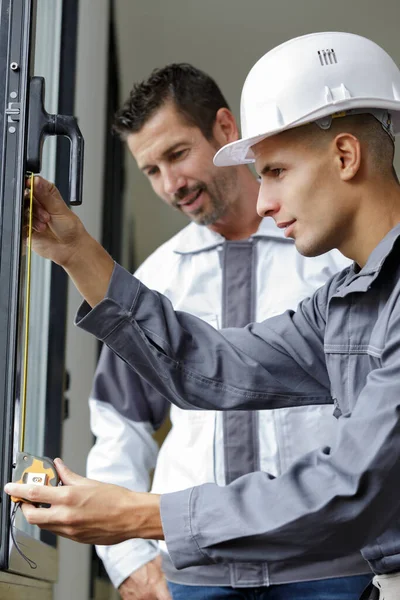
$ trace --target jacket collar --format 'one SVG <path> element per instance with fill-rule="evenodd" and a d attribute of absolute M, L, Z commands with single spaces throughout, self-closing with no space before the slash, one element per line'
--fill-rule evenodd
<path fill-rule="evenodd" d="M 180 232 L 176 239 L 176 243 L 173 251 L 179 254 L 193 254 L 209 250 L 222 245 L 226 240 L 224 237 L 205 226 L 201 226 L 194 223 L 191 223 Z M 262 220 L 256 233 L 252 235 L 250 239 L 269 238 L 278 240 L 287 243 L 293 243 L 293 240 L 284 237 L 283 231 L 276 226 L 272 218 L 267 217 Z"/>
<path fill-rule="evenodd" d="M 366 275 L 373 274 L 380 271 L 386 259 L 391 253 L 396 242 L 400 236 L 400 222 L 391 230 L 388 233 L 374 249 L 371 253 L 366 264 L 359 272 L 360 275 Z"/>
<path fill-rule="evenodd" d="M 388 233 L 374 249 L 371 253 L 364 267 L 361 270 L 355 263 L 350 267 L 345 279 L 335 295 L 343 297 L 350 293 L 357 292 L 366 292 L 379 275 L 383 265 L 392 252 L 396 243 L 400 236 L 400 223 L 391 230 Z"/>

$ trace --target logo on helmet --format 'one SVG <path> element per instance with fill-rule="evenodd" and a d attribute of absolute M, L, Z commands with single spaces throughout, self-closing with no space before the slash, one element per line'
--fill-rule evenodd
<path fill-rule="evenodd" d="M 336 54 L 334 49 L 327 49 L 325 50 L 319 50 L 318 53 L 319 58 L 321 66 L 324 66 L 332 64 L 336 64 L 337 62 Z"/>

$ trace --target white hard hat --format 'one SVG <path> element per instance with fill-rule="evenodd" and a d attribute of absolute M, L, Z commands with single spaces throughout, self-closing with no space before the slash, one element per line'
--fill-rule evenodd
<path fill-rule="evenodd" d="M 278 46 L 263 56 L 252 68 L 244 84 L 241 100 L 241 124 L 243 138 L 220 149 L 213 159 L 217 167 L 254 162 L 251 146 L 268 137 L 298 126 L 346 111 L 367 113 L 369 109 L 384 109 L 390 113 L 393 134 L 400 133 L 400 71 L 389 55 L 375 43 L 356 34 L 337 32 L 326 32 L 301 36 Z"/>

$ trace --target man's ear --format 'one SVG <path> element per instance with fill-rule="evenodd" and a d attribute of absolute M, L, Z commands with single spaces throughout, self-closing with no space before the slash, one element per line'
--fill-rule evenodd
<path fill-rule="evenodd" d="M 335 154 L 340 178 L 344 181 L 348 181 L 354 178 L 360 170 L 362 149 L 359 139 L 350 133 L 340 133 L 333 140 Z"/>
<path fill-rule="evenodd" d="M 216 141 L 222 146 L 231 142 L 235 141 L 239 139 L 239 133 L 235 118 L 232 113 L 228 108 L 221 108 L 217 111 L 213 127 L 213 136 Z"/>

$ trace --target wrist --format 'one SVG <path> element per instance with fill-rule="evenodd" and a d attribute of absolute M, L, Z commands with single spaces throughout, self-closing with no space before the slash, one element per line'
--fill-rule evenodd
<path fill-rule="evenodd" d="M 163 540 L 164 536 L 161 519 L 160 508 L 160 494 L 130 492 L 130 505 L 127 514 L 127 526 L 130 533 L 129 538 L 137 538 L 159 540 Z"/>
<path fill-rule="evenodd" d="M 81 267 L 86 261 L 88 257 L 92 254 L 94 249 L 93 246 L 97 243 L 87 231 L 81 223 L 80 231 L 76 235 L 73 242 L 70 243 L 70 247 L 68 252 L 59 264 L 63 268 L 69 273 L 73 273 L 76 269 Z"/>
<path fill-rule="evenodd" d="M 68 258 L 63 262 L 62 266 L 65 270 L 83 297 L 88 303 L 92 307 L 96 306 L 105 297 L 114 268 L 114 261 L 104 248 L 92 237 L 83 229 L 82 233 L 78 238 L 73 250 L 69 254 Z"/>

